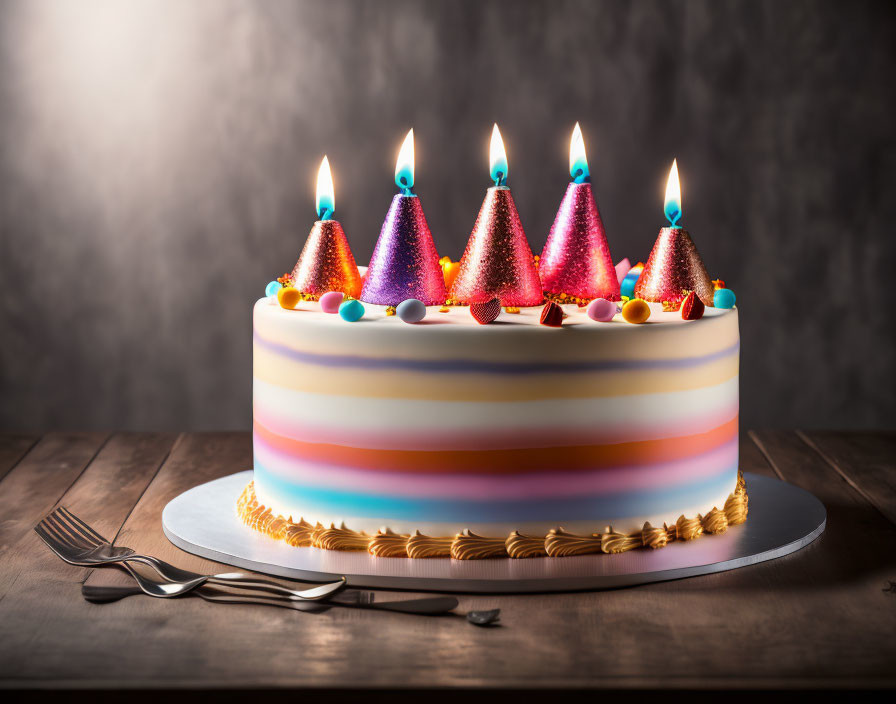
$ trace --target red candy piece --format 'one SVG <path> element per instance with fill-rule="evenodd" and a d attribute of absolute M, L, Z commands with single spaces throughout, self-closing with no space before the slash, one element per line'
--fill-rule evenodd
<path fill-rule="evenodd" d="M 492 322 L 499 316 L 501 309 L 501 303 L 498 298 L 494 298 L 484 303 L 470 303 L 470 311 L 475 320 L 479 323 L 484 325 Z"/>
<path fill-rule="evenodd" d="M 706 309 L 704 304 L 694 291 L 689 291 L 681 305 L 681 315 L 684 320 L 696 320 L 702 318 Z"/>
<path fill-rule="evenodd" d="M 541 313 L 540 322 L 543 325 L 554 327 L 561 327 L 563 319 L 563 312 L 561 307 L 556 303 L 550 300 L 544 307 Z"/>

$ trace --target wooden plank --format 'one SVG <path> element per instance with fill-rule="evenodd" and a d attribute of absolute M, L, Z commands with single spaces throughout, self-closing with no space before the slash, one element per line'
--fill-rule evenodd
<path fill-rule="evenodd" d="M 39 435 L 27 434 L 0 434 L 0 479 L 6 475 L 27 453 L 36 443 L 39 439 Z"/>
<path fill-rule="evenodd" d="M 39 571 L 51 577 L 64 575 L 76 576 L 79 583 L 85 578 L 88 571 L 67 566 L 54 556 L 31 529 L 45 515 L 56 505 L 63 504 L 109 539 L 113 538 L 157 470 L 170 449 L 176 436 L 169 434 L 120 434 L 111 437 L 65 493 L 46 507 L 31 512 L 31 517 L 17 537 L 11 535 L 3 561 L 3 569 L 0 575 L 0 596 L 6 595 L 8 587 L 14 582 L 21 585 L 23 572 L 33 578 Z M 50 461 L 47 466 L 59 465 Z M 27 578 L 24 582 L 35 581 Z"/>
<path fill-rule="evenodd" d="M 779 478 L 765 456 L 755 442 L 749 433 L 743 433 L 740 439 L 739 446 L 739 466 L 742 471 L 775 478 Z"/>
<path fill-rule="evenodd" d="M 29 656 L 41 661 L 44 654 L 28 647 L 33 637 L 45 634 L 55 650 L 76 653 L 81 646 L 82 622 L 89 614 L 80 595 L 80 587 L 89 570 L 68 565 L 55 556 L 30 528 L 57 503 L 64 505 L 106 537 L 114 537 L 169 452 L 176 436 L 172 434 L 139 434 L 129 433 L 112 436 L 67 491 L 47 508 L 39 510 L 17 541 L 9 547 L 3 559 L 0 617 L 4 634 L 0 641 L 0 679 L 7 679 L 20 673 L 9 664 L 17 657 Z M 67 437 L 68 443 L 55 444 L 56 454 L 44 447 L 39 455 L 58 470 L 63 454 L 69 463 L 76 454 L 71 448 L 74 444 L 85 457 L 92 446 L 81 434 Z"/>
<path fill-rule="evenodd" d="M 896 684 L 892 671 L 895 596 L 880 590 L 893 574 L 893 558 L 879 547 L 892 543 L 894 528 L 857 495 L 794 434 L 757 434 L 759 438 L 779 472 L 796 483 L 803 481 L 828 504 L 832 530 L 816 544 L 787 558 L 727 573 L 615 591 L 571 594 L 461 597 L 461 608 L 502 608 L 502 628 L 476 629 L 457 616 L 437 619 L 336 609 L 317 616 L 265 608 L 219 606 L 192 599 L 167 601 L 136 597 L 102 607 L 81 603 L 45 616 L 57 629 L 44 625 L 28 636 L 29 620 L 14 620 L 4 666 L 23 683 L 50 680 L 79 686 L 230 687 L 570 687 L 883 686 Z M 160 530 L 160 511 L 168 500 L 197 483 L 246 468 L 251 460 L 248 434 L 187 435 L 174 450 L 127 520 L 118 542 L 156 553 L 191 570 L 212 568 L 213 564 L 182 553 L 167 544 Z M 771 469 L 755 444 L 743 443 L 741 464 L 767 473 Z M 63 633 L 78 633 L 77 648 L 57 642 L 60 617 Z M 92 572 L 91 582 L 109 573 Z"/>
<path fill-rule="evenodd" d="M 52 433 L 43 437 L 0 481 L 0 533 L 0 585 L 7 581 L 7 554 L 55 504 L 82 472 L 103 445 L 108 435 L 101 433 Z M 0 597 L 4 593 L 0 587 Z"/>
<path fill-rule="evenodd" d="M 799 437 L 821 456 L 839 475 L 892 522 L 896 525 L 896 432 L 798 432 Z"/>

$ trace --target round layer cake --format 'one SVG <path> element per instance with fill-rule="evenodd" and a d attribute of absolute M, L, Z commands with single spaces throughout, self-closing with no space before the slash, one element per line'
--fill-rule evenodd
<path fill-rule="evenodd" d="M 491 325 L 478 325 L 467 308 L 429 308 L 422 323 L 408 325 L 382 307 L 366 304 L 364 318 L 353 324 L 321 311 L 318 302 L 302 302 L 296 310 L 282 309 L 273 298 L 262 298 L 254 307 L 254 481 L 240 501 L 245 520 L 295 545 L 370 550 L 373 554 L 470 557 L 575 554 L 575 549 L 551 551 L 548 539 L 569 536 L 586 541 L 579 553 L 603 544 L 624 549 L 721 530 L 744 519 L 747 501 L 738 480 L 738 376 L 739 342 L 737 310 L 708 308 L 700 320 L 688 321 L 654 303 L 647 324 L 629 324 L 619 315 L 610 323 L 593 322 L 580 307 L 566 306 L 561 329 L 539 324 L 540 307 L 504 313 Z M 483 549 L 465 553 L 463 536 Z M 511 551 L 514 540 L 528 547 Z"/>

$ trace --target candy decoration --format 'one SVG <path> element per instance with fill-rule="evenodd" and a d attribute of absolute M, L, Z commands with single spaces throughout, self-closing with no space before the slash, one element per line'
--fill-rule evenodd
<path fill-rule="evenodd" d="M 548 295 L 565 295 L 574 299 L 589 300 L 600 297 L 615 301 L 620 299 L 619 281 L 611 257 L 603 225 L 593 195 L 591 184 L 570 182 L 561 203 L 540 258 L 538 268 L 543 290 Z"/>
<path fill-rule="evenodd" d="M 562 308 L 555 301 L 548 301 L 543 308 L 540 317 L 540 323 L 546 326 L 558 328 L 562 326 L 563 316 Z"/>
<path fill-rule="evenodd" d="M 358 300 L 351 299 L 345 301 L 339 306 L 338 313 L 341 318 L 348 322 L 355 322 L 359 320 L 363 317 L 365 310 L 363 304 Z"/>
<path fill-rule="evenodd" d="M 599 297 L 590 303 L 586 311 L 587 315 L 593 320 L 601 322 L 608 322 L 612 321 L 617 311 L 616 303 L 607 300 Z"/>
<path fill-rule="evenodd" d="M 415 298 L 427 305 L 441 305 L 447 299 L 447 291 L 436 248 L 419 199 L 413 195 L 396 194 L 393 198 L 368 268 L 360 298 L 367 303 L 396 306 L 406 299 Z"/>
<path fill-rule="evenodd" d="M 396 311 L 397 317 L 401 319 L 403 322 L 411 324 L 420 322 L 426 316 L 426 306 L 420 301 L 416 299 L 409 299 L 402 302 L 397 306 Z"/>
<path fill-rule="evenodd" d="M 541 304 L 544 298 L 538 272 L 510 190 L 503 186 L 495 186 L 488 189 L 461 261 L 459 271 L 449 293 L 450 299 L 462 303 L 483 303 L 497 297 L 503 306 L 532 306 Z"/>
<path fill-rule="evenodd" d="M 344 299 L 343 292 L 333 291 L 322 294 L 319 300 L 322 311 L 329 314 L 337 314 Z"/>
<path fill-rule="evenodd" d="M 627 272 L 620 286 L 620 290 L 621 296 L 628 298 L 633 298 L 636 284 L 644 269 L 644 264 L 639 262 Z"/>
<path fill-rule="evenodd" d="M 319 220 L 314 224 L 291 276 L 293 287 L 302 293 L 315 298 L 329 291 L 340 291 L 348 296 L 359 296 L 361 289 L 361 278 L 345 234 L 339 222 L 335 220 Z"/>
<path fill-rule="evenodd" d="M 714 288 L 700 256 L 687 231 L 678 227 L 665 227 L 661 229 L 647 263 L 635 287 L 634 296 L 649 301 L 668 303 L 673 309 L 677 309 L 688 291 L 694 291 L 705 305 L 712 305 Z"/>
<path fill-rule="evenodd" d="M 474 319 L 479 323 L 484 325 L 492 322 L 499 316 L 501 309 L 501 302 L 497 297 L 485 302 L 475 302 L 470 304 L 470 312 Z"/>
<path fill-rule="evenodd" d="M 629 258 L 625 258 L 619 262 L 615 266 L 617 280 L 621 286 L 622 282 L 626 275 L 632 267 Z"/>
<path fill-rule="evenodd" d="M 695 292 L 690 291 L 681 304 L 681 317 L 685 320 L 697 320 L 704 316 L 705 307 L 700 298 L 696 296 Z"/>
<path fill-rule="evenodd" d="M 651 311 L 647 302 L 639 298 L 635 298 L 625 303 L 622 308 L 622 313 L 623 317 L 627 322 L 635 324 L 644 323 L 650 316 Z"/>
<path fill-rule="evenodd" d="M 265 289 L 265 296 L 269 296 L 268 297 L 277 295 L 278 291 L 282 288 L 282 284 L 278 281 L 275 280 L 268 283 Z"/>
<path fill-rule="evenodd" d="M 733 291 L 727 288 L 722 288 L 715 291 L 711 305 L 716 308 L 727 309 L 733 308 L 736 301 L 736 297 Z"/>
<path fill-rule="evenodd" d="M 280 306 L 286 309 L 294 309 L 301 299 L 301 294 L 295 287 L 281 287 L 277 293 L 277 298 Z"/>

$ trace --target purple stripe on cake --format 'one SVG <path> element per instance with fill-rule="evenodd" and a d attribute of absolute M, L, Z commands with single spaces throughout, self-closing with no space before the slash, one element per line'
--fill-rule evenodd
<path fill-rule="evenodd" d="M 366 370 L 398 370 L 416 372 L 457 373 L 484 373 L 518 375 L 538 373 L 572 373 L 637 370 L 675 370 L 695 367 L 728 357 L 739 350 L 739 341 L 724 349 L 704 355 L 670 359 L 638 360 L 622 359 L 618 360 L 570 361 L 559 362 L 541 361 L 536 363 L 518 362 L 498 362 L 470 359 L 423 359 L 375 358 L 356 355 L 332 354 L 322 354 L 299 350 L 262 338 L 256 330 L 253 337 L 254 343 L 271 351 L 302 363 L 332 368 L 358 368 Z"/>

